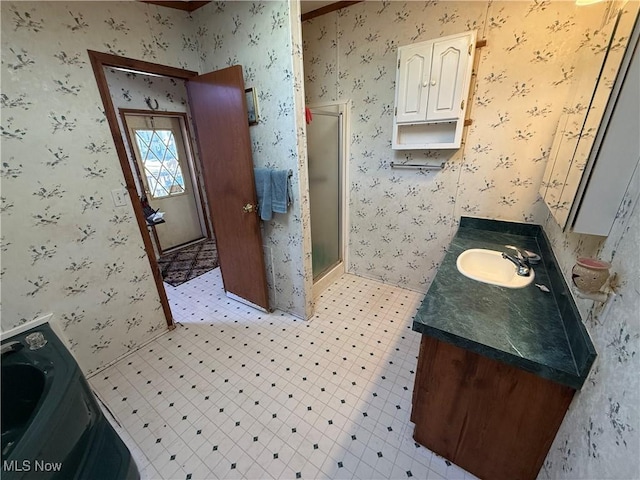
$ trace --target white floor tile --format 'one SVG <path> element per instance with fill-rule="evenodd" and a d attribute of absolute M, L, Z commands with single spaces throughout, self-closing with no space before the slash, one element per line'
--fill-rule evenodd
<path fill-rule="evenodd" d="M 168 296 L 178 327 L 91 379 L 94 388 L 118 418 L 138 455 L 145 459 L 141 467 L 142 478 L 293 478 L 363 478 L 474 478 L 470 474 L 416 444 L 412 438 L 413 426 L 409 421 L 411 400 L 420 336 L 411 330 L 411 320 L 423 295 L 345 274 L 318 298 L 315 317 L 308 323 L 278 311 L 271 314 L 260 313 L 225 297 L 218 268 L 177 287 L 166 286 Z"/>

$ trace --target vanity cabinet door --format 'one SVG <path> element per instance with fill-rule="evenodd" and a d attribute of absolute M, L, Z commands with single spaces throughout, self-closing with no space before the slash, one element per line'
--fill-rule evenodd
<path fill-rule="evenodd" d="M 430 121 L 447 120 L 455 120 L 460 116 L 460 112 L 464 111 L 464 101 L 467 93 L 464 89 L 466 69 L 471 53 L 472 46 L 469 35 L 441 41 L 435 40 L 433 46 L 426 119 Z"/>
<path fill-rule="evenodd" d="M 429 92 L 428 83 L 430 75 L 432 46 L 430 42 L 426 42 L 406 47 L 400 48 L 398 54 L 399 70 L 397 92 L 397 112 L 396 121 L 400 123 L 423 122 L 426 118 L 428 96 Z"/>
<path fill-rule="evenodd" d="M 572 388 L 552 382 L 536 375 L 423 334 L 418 358 L 412 403 L 411 421 L 415 424 L 413 437 L 416 442 L 451 461 L 480 478 L 496 480 L 535 480 L 545 459 L 575 392 Z"/>

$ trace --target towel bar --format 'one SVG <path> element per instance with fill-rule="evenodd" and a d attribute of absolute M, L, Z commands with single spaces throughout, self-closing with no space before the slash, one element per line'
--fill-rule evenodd
<path fill-rule="evenodd" d="M 407 163 L 399 163 L 391 162 L 390 165 L 391 168 L 414 168 L 432 170 L 438 170 L 444 168 L 445 161 L 438 165 L 421 164 Z"/>

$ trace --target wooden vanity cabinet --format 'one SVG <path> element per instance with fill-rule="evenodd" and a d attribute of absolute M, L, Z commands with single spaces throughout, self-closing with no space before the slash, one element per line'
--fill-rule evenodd
<path fill-rule="evenodd" d="M 536 478 L 574 394 L 574 389 L 551 381 L 517 368 L 435 339 L 423 334 L 416 373 L 412 404 L 411 421 L 415 423 L 414 440 L 484 480 L 523 480 Z"/>

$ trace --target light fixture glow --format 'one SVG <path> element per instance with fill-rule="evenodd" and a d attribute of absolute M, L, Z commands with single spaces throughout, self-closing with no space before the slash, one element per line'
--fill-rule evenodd
<path fill-rule="evenodd" d="M 598 3 L 604 1 L 602 0 L 576 0 L 575 2 L 577 6 L 584 6 L 593 4 Z"/>

